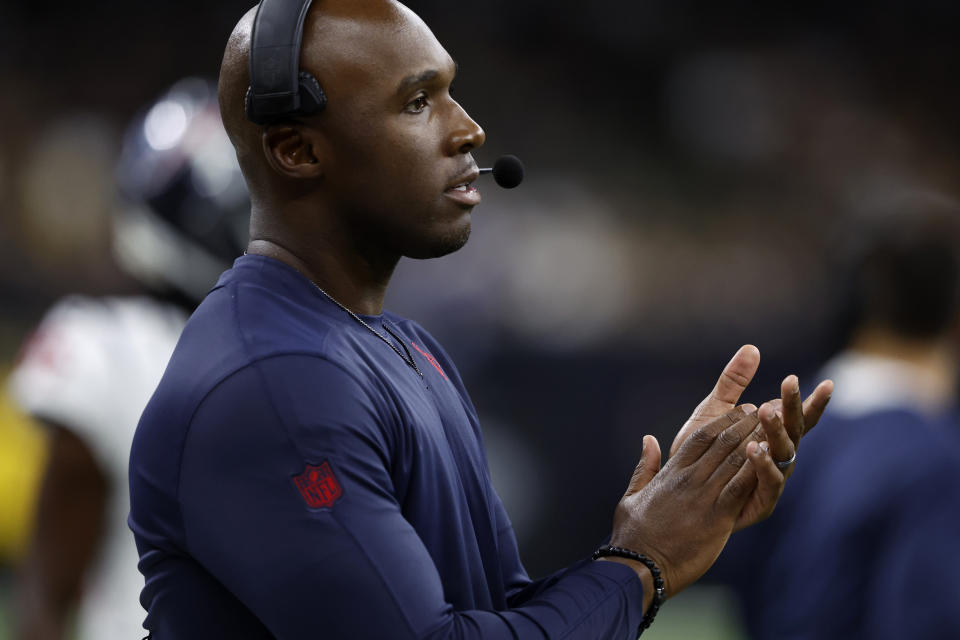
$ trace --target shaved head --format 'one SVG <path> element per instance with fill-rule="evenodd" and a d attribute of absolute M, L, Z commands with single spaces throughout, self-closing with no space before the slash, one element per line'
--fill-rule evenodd
<path fill-rule="evenodd" d="M 254 177 L 253 156 L 260 153 L 260 127 L 248 121 L 245 114 L 245 96 L 250 83 L 249 66 L 249 58 L 252 28 L 257 9 L 255 5 L 241 19 L 232 32 L 227 44 L 221 66 L 218 87 L 218 97 L 222 120 L 227 133 L 236 151 L 241 168 L 253 194 L 254 188 Z"/>

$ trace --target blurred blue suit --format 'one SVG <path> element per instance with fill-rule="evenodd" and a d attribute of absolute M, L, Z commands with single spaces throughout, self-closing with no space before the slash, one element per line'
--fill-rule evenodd
<path fill-rule="evenodd" d="M 811 639 L 960 638 L 960 421 L 951 390 L 937 390 L 921 372 L 902 362 L 847 353 L 830 362 L 824 376 L 834 378 L 837 391 L 819 425 L 800 445 L 797 467 L 775 512 L 766 522 L 734 535 L 707 579 L 732 585 L 742 602 L 745 621 L 751 636 L 760 639 Z"/>

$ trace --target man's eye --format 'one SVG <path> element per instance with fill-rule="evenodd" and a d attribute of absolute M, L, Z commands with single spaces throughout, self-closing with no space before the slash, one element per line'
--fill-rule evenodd
<path fill-rule="evenodd" d="M 420 113 L 426 108 L 428 104 L 427 97 L 422 95 L 414 99 L 414 100 L 407 104 L 405 110 L 411 113 Z"/>

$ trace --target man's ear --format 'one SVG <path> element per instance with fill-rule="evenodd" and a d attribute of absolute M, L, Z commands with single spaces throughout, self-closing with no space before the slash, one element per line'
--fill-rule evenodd
<path fill-rule="evenodd" d="M 323 175 L 320 146 L 313 137 L 318 135 L 315 131 L 290 124 L 279 124 L 267 127 L 262 136 L 263 150 L 271 167 L 279 173 L 292 178 L 305 179 L 318 178 Z"/>

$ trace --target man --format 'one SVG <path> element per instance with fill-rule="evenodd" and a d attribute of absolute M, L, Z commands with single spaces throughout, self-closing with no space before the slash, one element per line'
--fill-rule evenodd
<path fill-rule="evenodd" d="M 960 637 L 960 555 L 955 548 L 960 537 L 960 433 L 956 397 L 958 379 L 957 334 L 960 306 L 960 207 L 939 196 L 916 194 L 895 199 L 853 233 L 846 272 L 846 345 L 824 368 L 839 385 L 827 421 L 804 445 L 803 464 L 793 478 L 793 487 L 770 520 L 734 539 L 708 577 L 734 586 L 744 605 L 745 618 L 752 636 L 761 639 L 931 639 Z"/>
<path fill-rule="evenodd" d="M 301 68 L 319 78 L 329 102 L 320 114 L 257 127 L 244 118 L 252 12 L 239 22 L 227 46 L 219 80 L 222 115 L 252 194 L 251 245 L 196 311 L 139 426 L 131 456 L 131 517 L 147 584 L 140 599 L 149 612 L 144 626 L 157 637 L 306 638 L 480 638 L 625 638 L 634 633 L 655 596 L 652 572 L 642 560 L 616 556 L 581 562 L 535 583 L 523 571 L 509 520 L 490 482 L 477 417 L 455 367 L 438 343 L 416 323 L 382 311 L 383 296 L 399 257 L 430 258 L 456 251 L 468 238 L 473 207 L 481 201 L 471 151 L 484 143 L 484 132 L 448 94 L 456 65 L 416 14 L 392 0 L 328 0 L 311 5 L 304 28 Z M 756 408 L 734 406 L 759 364 L 757 349 L 745 346 L 733 357 L 716 388 L 679 433 L 671 461 L 661 470 L 657 440 L 645 437 L 642 458 L 615 515 L 611 544 L 645 554 L 662 573 L 667 595 L 675 594 L 700 576 L 715 559 L 732 530 L 759 520 L 772 510 L 784 481 L 796 444 L 824 409 L 832 386 L 823 383 L 802 407 L 796 377 L 784 380 L 782 400 Z"/>
<path fill-rule="evenodd" d="M 26 640 L 129 638 L 141 632 L 142 609 L 136 599 L 143 580 L 136 569 L 137 553 L 125 520 L 129 511 L 127 471 L 134 427 L 161 376 L 191 310 L 242 246 L 232 232 L 236 220 L 246 221 L 250 205 L 239 169 L 220 121 L 215 86 L 208 80 L 188 78 L 175 84 L 129 126 L 116 176 L 122 202 L 115 210 L 113 243 L 120 267 L 143 285 L 138 295 L 92 297 L 72 294 L 57 302 L 38 326 L 10 378 L 11 398 L 48 428 L 49 453 L 28 551 L 18 575 L 17 637 Z M 157 144 L 158 122 L 172 110 L 184 114 L 178 137 L 167 135 L 164 144 Z"/>

